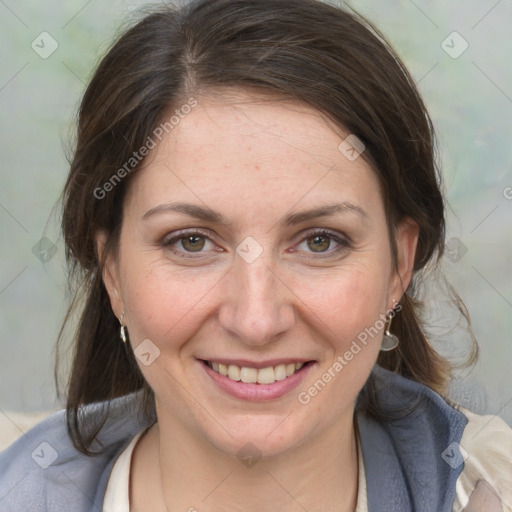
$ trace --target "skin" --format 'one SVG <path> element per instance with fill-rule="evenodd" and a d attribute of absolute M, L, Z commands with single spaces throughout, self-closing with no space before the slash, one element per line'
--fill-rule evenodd
<path fill-rule="evenodd" d="M 262 511 L 354 511 L 357 497 L 357 447 L 353 421 L 355 400 L 378 356 L 383 332 L 374 338 L 305 406 L 296 397 L 319 379 L 350 346 L 353 340 L 398 301 L 410 282 L 418 233 L 417 224 L 406 219 L 397 230 L 398 263 L 394 267 L 381 192 L 376 174 L 362 156 L 351 162 L 337 148 L 347 135 L 309 106 L 237 91 L 220 96 L 197 96 L 198 105 L 162 140 L 130 183 L 125 200 L 123 224 L 117 256 L 109 255 L 103 275 L 114 313 L 126 324 L 133 349 L 148 338 L 161 352 L 149 366 L 138 364 L 156 396 L 158 422 L 138 441 L 132 459 L 130 497 L 132 511 Z M 250 402 L 228 396 L 212 383 L 199 359 L 215 360 L 228 357 L 259 361 L 286 357 L 316 361 L 301 386 L 280 398 L 263 402 Z M 229 222 L 229 226 L 168 211 L 143 217 L 149 210 L 176 200 L 214 209 Z M 279 222 L 286 215 L 345 201 L 365 210 L 363 215 L 350 210 L 284 227 Z M 261 255 L 249 264 L 236 253 L 236 248 L 249 235 L 264 249 Z M 200 252 L 182 239 L 166 245 L 179 229 L 205 230 L 207 238 L 200 234 Z M 251 442 L 263 457 L 250 468 L 241 463 L 236 453 Z M 325 229 L 350 242 L 345 246 L 328 237 L 314 245 L 317 230 Z M 100 253 L 106 236 L 99 233 L 97 240 Z"/>

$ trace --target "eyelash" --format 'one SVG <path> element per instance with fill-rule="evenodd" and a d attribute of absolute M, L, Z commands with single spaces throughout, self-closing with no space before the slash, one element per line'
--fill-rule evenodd
<path fill-rule="evenodd" d="M 319 229 L 319 230 L 307 232 L 298 244 L 300 244 L 310 239 L 318 236 L 327 238 L 339 244 L 339 247 L 333 250 L 329 250 L 328 252 L 311 253 L 314 259 L 319 259 L 331 257 L 336 254 L 351 247 L 351 243 L 347 237 L 343 237 L 335 233 L 325 229 Z M 208 233 L 198 229 L 188 231 L 184 230 L 179 232 L 171 238 L 164 240 L 162 244 L 164 247 L 168 247 L 175 253 L 179 254 L 181 257 L 193 259 L 201 257 L 202 251 L 196 253 L 184 251 L 180 251 L 172 247 L 173 244 L 185 238 L 192 236 L 199 236 L 205 238 L 213 243 Z M 198 254 L 198 256 L 192 256 L 192 254 Z M 187 257 L 183 255 L 187 253 Z"/>

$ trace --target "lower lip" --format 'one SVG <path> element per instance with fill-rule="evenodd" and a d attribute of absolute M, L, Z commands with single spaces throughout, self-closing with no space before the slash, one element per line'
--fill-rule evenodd
<path fill-rule="evenodd" d="M 216 372 L 205 363 L 201 363 L 207 374 L 221 390 L 234 397 L 249 401 L 266 401 L 279 398 L 290 392 L 299 386 L 309 372 L 315 362 L 310 362 L 298 371 L 283 380 L 274 382 L 273 384 L 262 384 L 237 382 Z"/>

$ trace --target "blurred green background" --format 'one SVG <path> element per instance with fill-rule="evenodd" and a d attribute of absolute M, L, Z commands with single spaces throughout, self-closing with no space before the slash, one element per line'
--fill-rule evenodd
<path fill-rule="evenodd" d="M 387 36 L 409 68 L 424 97 L 438 131 L 440 155 L 450 209 L 447 240 L 449 250 L 443 261 L 446 274 L 465 301 L 472 317 L 474 331 L 481 348 L 480 361 L 470 373 L 462 372 L 452 386 L 452 397 L 479 413 L 499 414 L 512 425 L 512 235 L 512 65 L 510 60 L 512 7 L 510 0 L 451 0 L 390 0 L 383 2 L 356 0 L 344 3 L 369 18 Z M 121 23 L 135 16 L 137 9 L 150 3 L 130 1 L 71 0 L 66 2 L 0 0 L 0 159 L 1 163 L 0 206 L 0 411 L 39 411 L 61 407 L 56 398 L 53 376 L 54 345 L 67 303 L 63 244 L 59 234 L 57 201 L 68 170 L 66 154 L 80 97 L 97 61 L 105 51 Z M 431 327 L 433 344 L 442 352 L 459 358 L 470 342 L 467 333 L 453 325 L 458 319 L 448 313 L 447 299 L 432 289 L 427 299 L 426 316 Z"/>

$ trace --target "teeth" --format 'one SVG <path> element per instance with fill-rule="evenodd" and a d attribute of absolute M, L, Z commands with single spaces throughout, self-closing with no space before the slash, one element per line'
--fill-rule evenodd
<path fill-rule="evenodd" d="M 253 368 L 242 367 L 240 370 L 240 380 L 245 383 L 256 383 L 258 380 L 258 370 Z"/>
<path fill-rule="evenodd" d="M 228 377 L 232 380 L 247 383 L 272 384 L 276 381 L 280 381 L 292 375 L 303 367 L 305 363 L 299 363 L 281 364 L 274 367 L 270 367 L 258 369 L 247 367 L 239 367 L 235 365 L 225 365 L 221 363 L 209 362 L 209 366 L 215 371 L 220 374 Z"/>
<path fill-rule="evenodd" d="M 228 368 L 228 374 L 227 374 L 230 379 L 236 381 L 241 381 L 240 377 L 241 369 L 237 366 L 233 365 L 229 365 Z"/>
<path fill-rule="evenodd" d="M 286 364 L 282 364 L 275 367 L 274 368 L 274 373 L 275 379 L 279 381 L 285 379 L 287 375 L 286 372 Z"/>
<path fill-rule="evenodd" d="M 258 370 L 257 381 L 260 384 L 271 384 L 275 382 L 275 371 L 273 367 L 266 367 L 268 368 L 263 368 Z"/>

